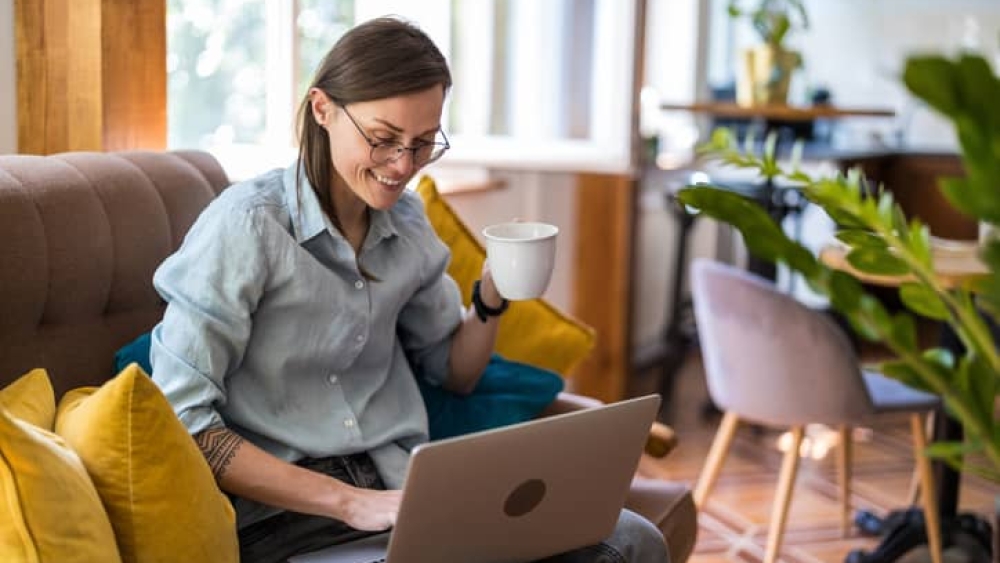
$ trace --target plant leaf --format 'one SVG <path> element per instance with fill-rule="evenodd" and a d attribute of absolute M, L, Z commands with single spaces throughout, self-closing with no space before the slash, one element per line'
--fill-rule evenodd
<path fill-rule="evenodd" d="M 862 330 L 864 335 L 873 340 L 880 340 L 892 332 L 893 327 L 891 318 L 880 300 L 868 294 L 862 294 L 859 299 L 858 308 L 849 315 L 852 325 Z"/>
<path fill-rule="evenodd" d="M 967 391 L 970 402 L 976 409 L 976 414 L 987 426 L 992 420 L 994 401 L 998 391 L 998 383 L 997 376 L 980 356 L 969 354 L 961 360 L 958 373 L 963 377 L 962 387 Z"/>
<path fill-rule="evenodd" d="M 901 285 L 900 290 L 900 297 L 904 304 L 912 311 L 924 317 L 936 320 L 943 321 L 949 319 L 949 311 L 940 297 L 933 289 L 920 283 L 912 282 L 908 282 Z"/>
<path fill-rule="evenodd" d="M 925 450 L 925 454 L 931 457 L 939 459 L 943 461 L 954 469 L 961 471 L 962 467 L 962 460 L 968 449 L 964 443 L 960 442 L 951 442 L 937 441 L 928 445 Z"/>
<path fill-rule="evenodd" d="M 880 249 L 872 247 L 863 247 L 850 250 L 846 257 L 847 261 L 855 268 L 861 272 L 873 275 L 895 276 L 904 275 L 910 272 L 909 266 L 899 258 L 886 249 Z"/>
<path fill-rule="evenodd" d="M 878 368 L 882 373 L 907 385 L 916 389 L 931 393 L 935 392 L 924 380 L 914 367 L 902 360 L 894 360 L 881 363 Z"/>
<path fill-rule="evenodd" d="M 912 316 L 903 312 L 895 315 L 892 319 L 892 335 L 896 342 L 909 349 L 915 349 L 918 345 L 915 322 Z"/>
<path fill-rule="evenodd" d="M 860 308 L 860 301 L 863 291 L 861 284 L 854 278 L 848 274 L 839 270 L 829 271 L 828 276 L 829 280 L 826 293 L 829 297 L 834 308 L 849 316 L 855 311 Z"/>
<path fill-rule="evenodd" d="M 908 59 L 903 72 L 903 82 L 912 93 L 938 111 L 950 117 L 958 112 L 961 100 L 959 94 L 956 90 L 956 73 L 953 63 L 939 56 L 916 56 Z"/>
<path fill-rule="evenodd" d="M 910 223 L 909 230 L 908 247 L 915 258 L 926 267 L 930 267 L 932 260 L 932 255 L 929 230 L 919 219 L 913 218 Z"/>
<path fill-rule="evenodd" d="M 923 352 L 922 357 L 935 367 L 946 370 L 952 370 L 955 366 L 954 354 L 949 350 L 944 348 L 936 347 L 934 348 L 929 348 Z"/>
<path fill-rule="evenodd" d="M 858 229 L 845 229 L 837 232 L 835 236 L 839 240 L 853 248 L 864 247 L 869 247 L 879 249 L 883 249 L 887 248 L 887 244 L 884 238 L 870 231 Z"/>

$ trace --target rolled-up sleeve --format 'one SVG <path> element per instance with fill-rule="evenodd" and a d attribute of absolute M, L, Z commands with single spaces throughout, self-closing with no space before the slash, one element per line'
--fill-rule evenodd
<path fill-rule="evenodd" d="M 191 435 L 224 424 L 218 409 L 226 404 L 227 375 L 241 362 L 251 332 L 251 318 L 266 284 L 267 270 L 266 244 L 252 210 L 241 211 L 219 205 L 209 207 L 192 228 L 180 249 L 160 266 L 154 276 L 154 287 L 168 303 L 164 318 L 152 333 L 151 358 L 154 380 L 162 390 Z"/>

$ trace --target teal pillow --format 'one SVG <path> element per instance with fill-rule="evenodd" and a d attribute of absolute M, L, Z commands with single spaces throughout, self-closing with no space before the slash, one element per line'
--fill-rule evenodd
<path fill-rule="evenodd" d="M 431 441 L 531 420 L 552 402 L 565 385 L 563 379 L 556 373 L 526 364 L 508 360 L 494 353 L 473 393 L 466 395 L 459 395 L 437 386 L 430 385 L 421 378 L 416 378 L 427 409 Z M 149 357 L 151 341 L 149 333 L 145 333 L 119 350 L 115 356 L 115 374 L 134 362 L 149 374 L 153 373 Z"/>
<path fill-rule="evenodd" d="M 555 398 L 564 386 L 563 378 L 553 372 L 523 363 L 507 360 L 498 355 L 494 354 L 473 392 L 467 395 L 453 393 L 441 387 L 429 385 L 421 377 L 417 379 L 428 413 L 430 440 L 436 440 L 530 420 L 540 414 Z"/>
<path fill-rule="evenodd" d="M 132 363 L 137 363 L 148 374 L 152 374 L 152 368 L 150 360 L 151 334 L 147 332 L 143 334 L 117 351 L 115 357 L 114 374 L 120 373 L 126 367 Z"/>

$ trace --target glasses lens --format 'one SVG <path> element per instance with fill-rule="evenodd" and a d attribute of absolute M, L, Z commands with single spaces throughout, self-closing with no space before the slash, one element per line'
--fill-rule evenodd
<path fill-rule="evenodd" d="M 446 152 L 446 146 L 442 145 L 434 144 L 422 148 L 418 153 L 417 157 L 419 161 L 425 164 L 435 161 L 441 157 Z"/>
<path fill-rule="evenodd" d="M 393 162 L 401 157 L 405 149 L 402 144 L 390 143 L 381 143 L 375 146 L 374 146 L 371 152 L 371 157 L 374 162 L 378 164 Z"/>
<path fill-rule="evenodd" d="M 429 160 L 437 146 L 432 144 L 426 144 L 418 147 L 413 151 L 414 161 L 419 164 L 425 163 Z"/>
<path fill-rule="evenodd" d="M 384 164 L 394 162 L 403 156 L 407 150 L 411 150 L 414 165 L 423 165 L 434 161 L 440 158 L 446 150 L 446 146 L 442 144 L 426 144 L 410 149 L 398 143 L 381 143 L 372 148 L 371 155 L 371 160 L 377 164 Z"/>

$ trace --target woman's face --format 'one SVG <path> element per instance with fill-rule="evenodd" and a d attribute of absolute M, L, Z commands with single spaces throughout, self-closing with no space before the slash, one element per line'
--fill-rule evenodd
<path fill-rule="evenodd" d="M 338 106 L 318 90 L 313 93 L 313 107 L 316 111 L 316 97 L 326 98 L 323 124 L 331 136 L 331 158 L 336 172 L 352 193 L 370 207 L 382 210 L 392 207 L 398 200 L 410 179 L 419 171 L 423 164 L 415 164 L 413 151 L 406 150 L 393 162 L 376 163 L 372 159 L 372 146 L 368 143 L 398 143 L 408 148 L 435 142 L 439 130 L 444 98 L 444 89 L 438 85 L 421 91 L 389 98 L 347 104 L 346 108 Z M 334 190 L 345 188 L 335 177 Z"/>

